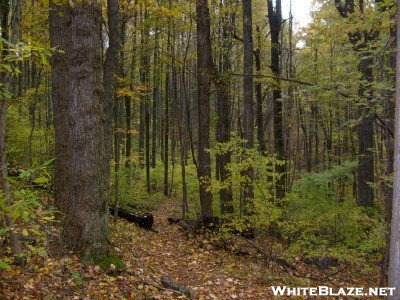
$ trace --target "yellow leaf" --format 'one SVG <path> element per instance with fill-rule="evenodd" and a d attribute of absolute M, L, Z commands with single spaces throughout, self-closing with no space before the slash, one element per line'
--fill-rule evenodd
<path fill-rule="evenodd" d="M 22 232 L 23 236 L 26 236 L 24 237 L 28 236 L 28 231 L 25 229 L 23 229 Z"/>

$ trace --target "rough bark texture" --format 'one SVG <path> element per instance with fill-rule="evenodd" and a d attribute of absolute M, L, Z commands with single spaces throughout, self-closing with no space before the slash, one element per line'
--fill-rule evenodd
<path fill-rule="evenodd" d="M 210 71 L 213 75 L 213 81 L 217 91 L 217 112 L 218 118 L 216 130 L 216 139 L 218 143 L 229 143 L 230 139 L 231 104 L 231 98 L 230 85 L 228 74 L 231 70 L 230 51 L 231 51 L 233 30 L 232 25 L 232 18 L 231 13 L 226 12 L 224 16 L 222 25 L 223 29 L 222 35 L 223 35 L 220 64 L 220 73 L 218 74 L 212 59 L 210 67 Z M 216 178 L 223 182 L 227 183 L 230 173 L 227 168 L 228 165 L 231 161 L 231 153 L 229 150 L 223 153 L 217 154 L 216 159 Z M 221 188 L 219 193 L 220 199 L 220 209 L 222 214 L 231 213 L 234 211 L 232 189 L 229 184 L 225 187 Z M 220 5 L 228 5 L 230 4 L 221 0 Z"/>
<path fill-rule="evenodd" d="M 264 138 L 264 131 L 263 104 L 262 85 L 260 81 L 255 83 L 256 101 L 256 116 L 257 134 L 257 138 L 259 145 L 259 150 L 263 155 L 266 150 L 266 144 Z M 255 65 L 257 73 L 261 75 L 261 32 L 259 26 L 256 27 L 257 35 L 257 42 L 258 44 L 257 49 L 254 50 Z"/>
<path fill-rule="evenodd" d="M 61 240 L 64 247 L 77 251 L 86 262 L 93 262 L 110 254 L 112 250 L 110 232 L 108 221 L 108 205 L 104 185 L 104 172 L 102 162 L 104 150 L 103 138 L 104 134 L 101 117 L 102 84 L 101 47 L 101 7 L 96 1 L 80 4 L 75 4 L 74 8 L 67 6 L 58 6 L 52 5 L 53 10 L 50 23 L 51 46 L 64 51 L 52 58 L 53 72 L 52 76 L 53 82 L 52 93 L 55 116 L 54 120 L 56 133 L 56 154 L 57 158 L 55 196 L 60 209 L 64 216 Z"/>
<path fill-rule="evenodd" d="M 210 125 L 210 82 L 209 65 L 212 60 L 211 53 L 210 30 L 210 25 L 209 10 L 207 0 L 196 0 L 197 44 L 197 54 L 198 72 L 197 76 L 198 82 L 198 141 L 198 173 L 200 193 L 201 214 L 201 218 L 213 217 L 212 202 L 212 195 L 209 187 L 211 175 L 210 153 L 206 150 L 210 148 L 210 135 L 209 131 Z"/>
<path fill-rule="evenodd" d="M 279 40 L 282 24 L 282 13 L 281 0 L 276 0 L 275 8 L 272 0 L 268 0 L 268 16 L 271 33 L 271 68 L 274 76 L 279 77 L 281 73 L 280 58 L 280 49 Z M 273 92 L 273 109 L 274 115 L 273 119 L 274 127 L 274 151 L 277 155 L 277 159 L 285 161 L 286 157 L 284 139 L 283 114 L 283 102 L 280 81 L 277 79 Z M 285 164 L 276 166 L 276 172 L 281 174 L 276 183 L 276 198 L 280 199 L 285 196 L 286 168 Z"/>
<path fill-rule="evenodd" d="M 253 49 L 252 26 L 252 15 L 251 0 L 242 0 L 243 20 L 243 51 L 244 56 L 243 63 L 244 72 L 245 76 L 243 78 L 243 132 L 245 141 L 245 148 L 250 149 L 254 148 L 254 110 L 253 87 Z M 252 204 L 254 196 L 254 189 L 253 185 L 254 173 L 252 166 L 248 166 L 241 174 L 245 177 L 245 181 L 243 184 L 243 190 L 245 208 L 245 212 L 249 209 Z M 243 160 L 247 159 L 244 156 Z"/>
<path fill-rule="evenodd" d="M 388 276 L 388 287 L 396 287 L 395 295 L 388 298 L 391 299 L 399 299 L 400 291 L 400 51 L 397 51 L 396 83 L 396 96 L 395 129 L 394 159 L 394 171 L 393 194 L 391 226 L 390 249 L 389 269 Z M 397 20 L 397 50 L 400 46 L 400 19 L 398 15 Z M 399 8 L 400 6 L 400 1 L 397 1 Z"/>
<path fill-rule="evenodd" d="M 55 151 L 57 158 L 55 161 L 54 188 L 54 192 L 55 204 L 58 209 L 63 212 L 67 210 L 67 204 L 69 201 L 69 196 L 68 192 L 69 188 L 67 178 L 70 178 L 71 169 L 71 165 L 67 162 L 71 161 L 71 149 L 68 144 L 69 140 L 68 119 L 69 103 L 65 92 L 67 88 L 66 63 L 66 55 L 60 52 L 64 49 L 66 36 L 64 34 L 65 26 L 65 19 L 60 16 L 64 13 L 62 7 L 50 3 L 50 13 L 49 17 L 50 23 L 50 46 L 60 51 L 53 54 L 51 58 L 52 71 L 51 75 L 52 81 L 52 87 L 51 94 L 53 101 L 53 108 L 54 120 L 58 122 L 55 128 Z"/>

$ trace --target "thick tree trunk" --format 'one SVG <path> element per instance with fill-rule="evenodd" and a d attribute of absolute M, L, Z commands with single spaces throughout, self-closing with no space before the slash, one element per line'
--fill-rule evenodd
<path fill-rule="evenodd" d="M 52 47 L 56 47 L 64 52 L 56 54 L 52 61 L 52 70 L 53 88 L 52 92 L 55 116 L 56 144 L 56 178 L 56 200 L 64 217 L 63 228 L 61 240 L 66 248 L 77 251 L 85 261 L 93 262 L 110 254 L 112 249 L 110 231 L 108 221 L 108 203 L 104 187 L 104 169 L 102 160 L 107 160 L 104 156 L 104 132 L 101 119 L 102 79 L 101 52 L 101 6 L 95 1 L 80 5 L 76 3 L 74 8 L 67 6 L 52 5 L 53 9 L 50 21 L 50 35 Z"/>
<path fill-rule="evenodd" d="M 230 50 L 232 46 L 232 38 L 233 30 L 231 22 L 231 13 L 227 12 L 224 17 L 222 27 L 222 35 L 223 39 L 222 43 L 220 67 L 220 74 L 218 74 L 215 66 L 213 63 L 211 72 L 214 73 L 213 80 L 217 90 L 217 112 L 218 118 L 216 130 L 217 134 L 216 138 L 218 143 L 226 144 L 230 142 L 231 103 L 231 92 L 230 90 L 228 74 L 231 70 L 231 65 Z M 232 189 L 228 181 L 230 173 L 227 168 L 229 163 L 231 162 L 231 151 L 227 150 L 227 151 L 216 156 L 217 179 L 226 184 L 226 186 L 220 189 L 219 195 L 220 197 L 220 209 L 222 214 L 229 214 L 234 212 Z M 224 4 L 222 0 L 220 3 L 221 7 L 229 5 L 229 2 Z"/>
<path fill-rule="evenodd" d="M 53 105 L 54 121 L 58 121 L 55 127 L 55 151 L 57 158 L 55 162 L 54 187 L 54 194 L 55 204 L 58 209 L 63 212 L 67 211 L 67 205 L 69 201 L 69 192 L 68 179 L 71 175 L 71 165 L 68 163 L 71 159 L 71 149 L 69 145 L 68 113 L 70 104 L 67 100 L 67 96 L 65 92 L 67 88 L 66 59 L 66 55 L 60 52 L 55 52 L 51 58 L 52 74 L 51 72 L 52 86 L 51 94 Z M 50 30 L 50 46 L 61 51 L 64 50 L 67 37 L 63 35 L 66 28 L 65 19 L 61 16 L 64 10 L 59 5 L 51 4 L 49 17 L 50 23 L 49 32 Z"/>
<path fill-rule="evenodd" d="M 358 107 L 358 115 L 361 120 L 357 127 L 358 142 L 359 146 L 358 171 L 358 189 L 357 204 L 364 206 L 370 206 L 373 204 L 374 196 L 374 189 L 371 185 L 374 181 L 374 132 L 373 117 L 370 112 L 370 108 L 366 105 Z M 360 57 L 360 62 L 358 68 L 362 75 L 361 80 L 371 84 L 373 80 L 373 73 L 372 69 L 373 65 L 373 59 L 368 56 L 368 58 Z M 364 83 L 360 83 L 359 95 L 362 100 L 365 96 L 364 94 L 371 95 L 371 91 L 367 91 L 372 87 L 364 87 Z M 365 53 L 359 54 L 364 57 Z"/>
<path fill-rule="evenodd" d="M 208 150 L 210 147 L 210 88 L 210 81 L 211 77 L 209 71 L 209 65 L 212 61 L 211 53 L 210 30 L 210 15 L 207 0 L 196 0 L 197 44 L 197 57 L 198 69 L 197 73 L 198 87 L 198 168 L 198 174 L 200 194 L 201 214 L 201 218 L 213 217 L 212 202 L 212 195 L 209 188 L 211 175 L 210 156 Z"/>
<path fill-rule="evenodd" d="M 217 92 L 218 110 L 218 121 L 217 125 L 219 132 L 219 134 L 217 138 L 217 142 L 222 143 L 229 143 L 230 139 L 230 121 L 231 113 L 230 104 L 231 106 L 229 87 L 226 82 L 220 82 Z M 230 213 L 234 212 L 233 203 L 232 187 L 228 184 L 228 186 L 221 188 L 219 193 L 220 199 L 220 208 L 222 214 Z M 228 165 L 231 161 L 231 153 L 228 149 L 225 153 L 218 154 L 218 160 L 219 160 L 217 172 L 219 173 L 219 180 L 226 183 L 229 178 L 229 173 L 230 173 L 227 169 Z"/>
<path fill-rule="evenodd" d="M 369 103 L 365 99 L 373 94 L 371 84 L 373 80 L 373 58 L 371 58 L 371 53 L 366 53 L 365 50 L 368 46 L 368 43 L 375 38 L 375 33 L 371 33 L 359 30 L 348 34 L 349 40 L 353 45 L 353 49 L 359 57 L 358 69 L 361 74 L 361 80 L 359 86 L 359 97 L 361 101 L 366 103 L 359 106 L 358 113 L 361 120 L 357 127 L 357 131 L 359 147 L 358 154 L 358 176 L 357 181 L 358 187 L 357 204 L 364 206 L 372 206 L 374 198 L 374 189 L 371 184 L 374 182 L 374 163 L 373 150 L 374 146 L 373 139 L 374 132 L 373 119 L 370 113 Z M 355 13 L 355 5 L 354 0 L 347 0 L 344 4 L 339 0 L 335 0 L 335 4 L 338 11 L 343 18 L 348 18 L 350 15 Z M 360 13 L 364 14 L 364 1 L 358 1 Z"/>

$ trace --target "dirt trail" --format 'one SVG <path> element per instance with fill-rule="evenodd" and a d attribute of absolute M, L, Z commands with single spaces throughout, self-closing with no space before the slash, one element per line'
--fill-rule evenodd
<path fill-rule="evenodd" d="M 152 232 L 136 228 L 137 240 L 133 241 L 132 246 L 135 253 L 134 268 L 140 272 L 146 282 L 160 285 L 160 278 L 164 277 L 189 288 L 194 299 L 270 299 L 270 286 L 260 280 L 264 271 L 259 261 L 253 261 L 248 258 L 237 257 L 214 249 L 204 237 L 189 238 L 176 224 L 170 225 L 166 219 L 178 210 L 170 203 L 164 203 L 154 212 L 155 220 L 154 227 L 159 233 Z M 180 295 L 163 292 L 163 299 L 175 299 Z"/>
<path fill-rule="evenodd" d="M 101 270 L 99 266 L 90 266 L 81 264 L 78 258 L 70 253 L 62 256 L 56 255 L 50 251 L 46 254 L 38 252 L 29 254 L 28 264 L 23 270 L 16 267 L 0 271 L 0 299 L 85 299 L 116 299 L 141 300 L 186 299 L 187 297 L 170 290 L 160 289 L 162 276 L 175 283 L 188 288 L 191 293 L 191 299 L 260 299 L 271 299 L 270 287 L 260 279 L 266 270 L 260 266 L 261 261 L 231 255 L 223 251 L 216 251 L 203 236 L 189 238 L 176 224 L 169 225 L 167 218 L 178 211 L 178 206 L 170 199 L 162 203 L 154 213 L 155 221 L 154 227 L 158 232 L 148 231 L 119 218 L 116 223 L 111 220 L 115 250 L 127 267 L 118 271 L 112 268 Z M 2 254 L 11 257 L 10 248 L 4 248 Z"/>

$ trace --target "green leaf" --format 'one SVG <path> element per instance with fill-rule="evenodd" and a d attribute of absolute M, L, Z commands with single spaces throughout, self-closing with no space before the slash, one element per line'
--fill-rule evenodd
<path fill-rule="evenodd" d="M 39 177 L 33 180 L 34 183 L 39 184 L 48 183 L 49 181 L 49 179 L 45 177 L 41 176 L 43 177 Z"/>
<path fill-rule="evenodd" d="M 11 269 L 11 266 L 4 262 L 5 261 L 0 260 L 0 269 Z"/>
<path fill-rule="evenodd" d="M 2 67 L 7 71 L 10 73 L 12 73 L 12 71 L 13 71 L 11 66 L 7 64 L 4 64 Z"/>

